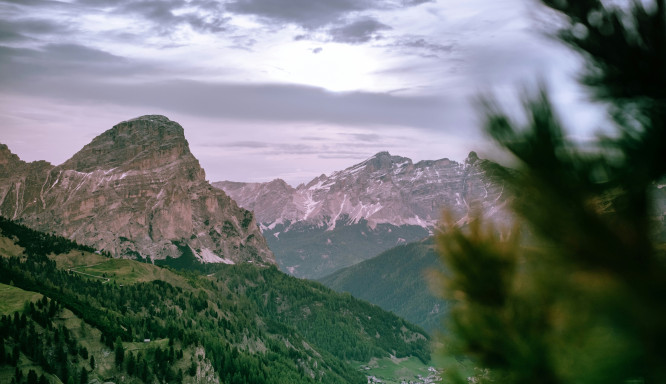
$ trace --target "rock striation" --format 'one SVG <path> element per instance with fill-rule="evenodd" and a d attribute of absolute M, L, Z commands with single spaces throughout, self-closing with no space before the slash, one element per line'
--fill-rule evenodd
<path fill-rule="evenodd" d="M 240 207 L 221 190 L 212 187 L 205 179 L 205 173 L 191 152 L 182 127 L 164 116 L 149 115 L 122 122 L 98 136 L 66 162 L 58 166 L 42 161 L 27 163 L 21 160 L 4 145 L 0 146 L 0 214 L 42 231 L 57 234 L 106 251 L 117 257 L 134 257 L 160 259 L 180 257 L 187 248 L 202 262 L 221 262 L 225 263 L 254 262 L 262 264 L 275 264 L 274 257 L 262 236 L 252 213 Z"/>

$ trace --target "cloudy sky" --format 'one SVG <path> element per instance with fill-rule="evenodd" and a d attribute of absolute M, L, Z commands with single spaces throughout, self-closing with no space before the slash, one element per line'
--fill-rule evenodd
<path fill-rule="evenodd" d="M 575 55 L 542 35 L 550 18 L 534 0 L 67 0 L 0 0 L 0 141 L 26 161 L 43 159 L 60 165 L 94 137 L 121 121 L 145 114 L 163 114 L 183 125 L 191 149 L 206 171 L 208 180 L 267 181 L 279 177 L 295 185 L 323 173 L 343 169 L 383 150 L 417 160 L 444 158 L 462 161 L 470 150 L 491 153 L 488 141 L 480 131 L 473 100 L 481 92 L 492 91 L 509 101 L 519 88 L 539 77 L 545 79 L 574 136 L 585 137 L 593 133 L 596 114 L 584 105 L 585 95 L 572 81 L 579 64 Z"/>

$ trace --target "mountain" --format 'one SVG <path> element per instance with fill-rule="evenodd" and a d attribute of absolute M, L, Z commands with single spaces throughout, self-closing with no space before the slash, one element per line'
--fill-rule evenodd
<path fill-rule="evenodd" d="M 54 166 L 44 161 L 27 163 L 21 160 L 4 145 L 0 146 L 0 214 L 42 231 L 57 234 L 103 250 L 117 257 L 150 258 L 154 260 L 177 258 L 186 252 L 202 262 L 233 263 L 249 261 L 264 264 L 275 264 L 274 258 L 258 228 L 253 213 L 241 208 L 221 190 L 212 187 L 205 179 L 205 173 L 191 152 L 182 127 L 164 116 L 149 115 L 122 122 L 98 136 L 63 164 Z"/>
<path fill-rule="evenodd" d="M 508 199 L 498 175 L 506 171 L 495 163 L 481 159 L 472 151 L 463 164 L 447 159 L 413 163 L 409 158 L 391 155 L 387 152 L 380 152 L 367 160 L 329 176 L 323 175 L 295 188 L 279 179 L 267 183 L 215 182 L 213 186 L 222 189 L 243 207 L 254 212 L 281 269 L 299 277 L 320 278 L 336 270 L 369 258 L 397 245 L 418 240 L 428 236 L 437 224 L 445 208 L 458 224 L 466 224 L 473 206 L 477 205 L 487 216 L 505 221 L 507 214 L 504 208 Z"/>
<path fill-rule="evenodd" d="M 396 314 L 401 317 L 430 331 L 441 329 L 441 322 L 447 308 L 447 303 L 431 293 L 427 275 L 429 270 L 439 270 L 443 268 L 436 251 L 433 238 L 429 237 L 425 240 L 395 247 L 369 259 L 352 266 L 339 270 L 328 276 L 318 280 L 323 284 L 339 292 L 347 292 L 360 299 L 366 300 Z"/>
<path fill-rule="evenodd" d="M 32 369 L 34 377 L 44 375 L 49 382 L 61 382 L 174 383 L 367 383 L 367 378 L 358 369 L 359 364 L 381 359 L 414 357 L 425 363 L 430 361 L 429 336 L 421 329 L 374 305 L 331 290 L 318 283 L 289 276 L 270 266 L 259 266 L 255 263 L 217 264 L 217 272 L 209 275 L 181 272 L 127 259 L 108 258 L 64 238 L 35 231 L 0 217 L 0 383 L 9 383 L 12 376 L 21 384 Z"/>

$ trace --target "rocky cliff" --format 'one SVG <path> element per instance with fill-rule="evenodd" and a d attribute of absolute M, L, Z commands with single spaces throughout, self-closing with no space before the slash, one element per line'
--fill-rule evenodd
<path fill-rule="evenodd" d="M 274 258 L 259 230 L 252 213 L 240 207 L 221 190 L 212 187 L 205 179 L 204 171 L 190 151 L 181 126 L 165 117 L 150 115 L 122 122 L 99 136 L 63 164 L 55 166 L 43 161 L 28 163 L 22 161 L 4 145 L 0 147 L 0 215 L 17 220 L 38 230 L 55 233 L 107 251 L 118 257 L 149 257 L 153 259 L 178 258 L 188 246 L 196 258 L 204 262 L 254 262 L 264 264 L 275 263 Z"/>

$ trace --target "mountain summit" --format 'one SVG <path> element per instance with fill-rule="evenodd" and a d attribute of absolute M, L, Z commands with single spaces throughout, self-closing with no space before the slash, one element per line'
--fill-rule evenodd
<path fill-rule="evenodd" d="M 460 163 L 447 159 L 420 161 L 416 163 L 407 157 L 393 156 L 387 152 L 380 152 L 366 160 L 329 176 L 323 175 L 295 188 L 279 179 L 266 183 L 217 182 L 212 185 L 224 190 L 243 207 L 254 212 L 281 268 L 299 277 L 318 278 L 340 268 L 374 256 L 383 251 L 402 243 L 418 240 L 428 235 L 437 224 L 445 208 L 461 225 L 468 221 L 473 200 L 486 213 L 501 219 L 507 199 L 501 183 L 495 173 L 499 165 L 480 158 L 472 151 L 464 162 Z"/>
<path fill-rule="evenodd" d="M 205 176 L 196 159 L 191 153 L 182 127 L 164 116 L 156 115 L 146 115 L 120 123 L 98 136 L 70 159 L 60 166 L 64 169 L 69 169 L 81 172 L 90 172 L 100 169 L 110 169 L 119 168 L 125 171 L 141 172 L 147 170 L 151 170 L 166 166 L 187 169 L 198 169 L 197 175 L 193 175 L 193 179 L 205 180 Z"/>
<path fill-rule="evenodd" d="M 182 126 L 163 116 L 149 115 L 122 122 L 98 136 L 66 162 L 55 167 L 45 162 L 26 163 L 20 160 L 5 147 L 0 148 L 0 214 L 42 231 L 55 233 L 107 251 L 118 257 L 136 257 L 157 259 L 176 258 L 186 253 L 204 262 L 218 262 L 233 263 L 246 261 L 273 264 L 274 258 L 257 226 L 252 213 L 240 207 L 223 192 L 211 186 L 205 179 L 205 174 L 198 161 L 191 153 Z"/>

